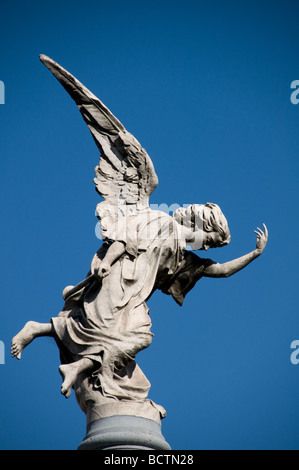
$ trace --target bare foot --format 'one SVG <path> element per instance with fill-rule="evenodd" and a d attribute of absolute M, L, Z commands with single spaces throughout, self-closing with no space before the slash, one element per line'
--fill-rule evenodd
<path fill-rule="evenodd" d="M 66 364 L 62 365 L 59 367 L 59 371 L 63 379 L 63 382 L 61 388 L 61 392 L 67 399 L 71 394 L 71 390 L 77 378 L 78 374 L 78 368 L 75 364 L 77 363 L 69 363 L 71 364 Z"/>
<path fill-rule="evenodd" d="M 26 346 L 32 342 L 32 341 L 36 336 L 39 329 L 39 323 L 32 321 L 28 321 L 25 325 L 23 329 L 12 339 L 11 346 L 11 351 L 12 357 L 17 357 L 17 359 L 21 359 L 21 355 L 23 350 Z"/>

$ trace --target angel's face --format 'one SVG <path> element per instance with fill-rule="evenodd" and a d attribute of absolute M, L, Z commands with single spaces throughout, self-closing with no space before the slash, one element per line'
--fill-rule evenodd
<path fill-rule="evenodd" d="M 214 248 L 222 246 L 223 242 L 221 237 L 219 233 L 217 232 L 206 232 L 203 230 L 197 230 L 191 235 L 193 235 L 192 239 L 187 241 L 190 245 L 192 250 L 207 250 L 210 248 Z"/>

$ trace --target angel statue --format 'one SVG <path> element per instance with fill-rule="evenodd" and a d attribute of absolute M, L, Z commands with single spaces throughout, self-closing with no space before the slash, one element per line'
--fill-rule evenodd
<path fill-rule="evenodd" d="M 172 297 L 181 306 L 186 295 L 202 277 L 218 278 L 231 276 L 260 256 L 266 245 L 268 237 L 267 227 L 255 229 L 257 237 L 255 250 L 237 259 L 221 264 L 210 259 L 198 257 L 193 251 L 225 246 L 230 242 L 231 237 L 226 219 L 218 205 L 210 203 L 180 207 L 171 215 L 149 208 L 149 198 L 158 183 L 153 164 L 147 152 L 100 100 L 68 72 L 47 56 L 40 55 L 41 62 L 50 70 L 76 103 L 100 151 L 100 159 L 95 171 L 96 190 L 104 200 L 97 205 L 96 213 L 101 227 L 102 243 L 92 260 L 90 269 L 85 279 L 76 286 L 68 286 L 63 290 L 64 306 L 60 313 L 47 323 L 28 322 L 12 341 L 11 355 L 20 359 L 23 350 L 34 338 L 51 335 L 56 340 L 60 353 L 61 363 L 59 370 L 62 377 L 61 393 L 68 398 L 73 387 L 78 402 L 85 413 L 93 413 L 95 417 L 107 416 L 107 404 L 125 404 L 127 411 L 132 404 L 164 416 L 165 410 L 147 398 L 150 384 L 135 361 L 136 354 L 150 345 L 152 340 L 151 322 L 146 302 L 157 288 Z M 192 251 L 186 250 L 188 244 Z"/>

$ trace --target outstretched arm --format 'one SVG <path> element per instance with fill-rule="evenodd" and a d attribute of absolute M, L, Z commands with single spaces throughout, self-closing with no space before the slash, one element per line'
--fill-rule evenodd
<path fill-rule="evenodd" d="M 208 266 L 201 275 L 208 277 L 228 277 L 234 274 L 239 271 L 245 267 L 255 259 L 260 256 L 264 249 L 266 245 L 268 237 L 268 232 L 267 227 L 263 223 L 264 232 L 258 228 L 254 231 L 257 235 L 256 249 L 253 251 L 241 257 L 228 262 L 222 264 L 218 263 L 214 263 Z"/>

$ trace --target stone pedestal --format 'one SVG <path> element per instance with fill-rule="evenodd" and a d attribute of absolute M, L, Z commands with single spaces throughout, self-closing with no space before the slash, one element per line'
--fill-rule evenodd
<path fill-rule="evenodd" d="M 79 446 L 77 450 L 171 450 L 171 448 L 164 438 L 161 432 L 161 425 L 155 421 L 145 418 L 126 415 L 118 415 L 104 418 L 90 422 L 87 426 L 87 433 L 84 439 Z"/>
<path fill-rule="evenodd" d="M 85 437 L 79 446 L 77 450 L 171 450 L 170 446 L 165 440 L 161 432 L 161 421 L 166 415 L 165 409 L 151 400 L 147 398 L 136 400 L 117 399 L 110 397 L 104 396 L 99 388 L 95 388 L 87 375 L 85 376 L 80 376 L 75 385 L 76 398 L 82 410 L 86 415 L 86 422 L 87 432 Z M 134 370 L 136 374 L 136 366 Z"/>

